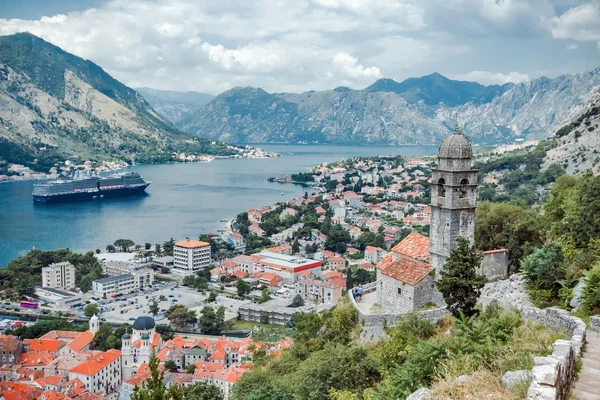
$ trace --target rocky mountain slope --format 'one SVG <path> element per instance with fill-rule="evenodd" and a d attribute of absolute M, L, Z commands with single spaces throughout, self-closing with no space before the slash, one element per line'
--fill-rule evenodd
<path fill-rule="evenodd" d="M 31 34 L 22 33 L 0 37 L 0 159 L 10 162 L 26 163 L 39 170 L 44 170 L 55 162 L 66 158 L 123 160 L 133 162 L 165 161 L 170 160 L 172 151 L 185 151 L 195 153 L 227 153 L 225 145 L 214 145 L 204 139 L 192 138 L 178 130 L 159 116 L 139 93 L 114 79 L 95 64 L 75 56 Z"/>
<path fill-rule="evenodd" d="M 390 79 L 382 79 L 363 90 L 354 90 L 344 87 L 319 92 L 311 91 L 299 94 L 289 93 L 268 93 L 258 87 L 235 88 L 223 93 L 198 111 L 190 118 L 179 121 L 177 127 L 205 138 L 239 142 L 331 143 L 416 144 L 429 144 L 436 143 L 450 133 L 456 123 L 478 143 L 500 143 L 519 138 L 542 138 L 572 111 L 594 87 L 600 85 L 600 67 L 592 71 L 549 79 L 545 77 L 516 85 L 484 86 L 471 82 L 454 81 L 437 74 L 396 82 Z"/>
<path fill-rule="evenodd" d="M 544 164 L 545 168 L 553 163 L 557 163 L 563 167 L 568 174 L 572 175 L 591 170 L 596 175 L 600 174 L 600 87 L 597 87 L 588 94 L 583 102 L 570 113 L 567 123 L 554 131 L 553 135 L 556 139 L 556 146 L 547 153 Z"/>
<path fill-rule="evenodd" d="M 171 91 L 167 91 L 148 88 L 138 88 L 135 90 L 143 96 L 157 113 L 169 121 L 175 123 L 182 119 L 191 117 L 192 114 L 200 108 L 211 101 L 215 96 L 203 93 L 191 91 L 185 92 Z"/>

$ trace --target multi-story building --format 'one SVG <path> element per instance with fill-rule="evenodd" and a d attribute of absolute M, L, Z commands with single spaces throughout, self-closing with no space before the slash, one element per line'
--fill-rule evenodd
<path fill-rule="evenodd" d="M 52 263 L 47 267 L 42 268 L 42 286 L 44 287 L 62 289 L 70 289 L 75 288 L 75 267 L 69 262 Z"/>
<path fill-rule="evenodd" d="M 371 263 L 376 264 L 384 258 L 387 254 L 385 250 L 378 247 L 371 246 L 367 246 L 364 253 L 365 259 L 366 261 Z"/>
<path fill-rule="evenodd" d="M 311 279 L 305 279 L 298 282 L 300 294 L 305 300 L 323 303 L 334 303 L 341 297 L 344 286 L 334 281 L 326 281 Z"/>
<path fill-rule="evenodd" d="M 211 255 L 211 247 L 209 243 L 196 240 L 187 239 L 176 243 L 175 244 L 173 252 L 174 258 L 174 266 L 173 271 L 188 275 L 194 274 L 197 271 L 207 267 L 210 263 Z"/>
<path fill-rule="evenodd" d="M 85 386 L 90 392 L 105 395 L 118 392 L 122 380 L 121 363 L 121 350 L 111 349 L 105 352 L 99 352 L 94 354 L 87 360 L 77 365 L 69 371 L 69 379 L 78 379 L 85 384 Z"/>
<path fill-rule="evenodd" d="M 15 336 L 7 335 L 0 335 L 0 350 L 2 354 L 0 361 L 0 365 L 10 364 L 14 364 L 20 359 L 23 352 L 23 345 L 22 341 Z"/>
<path fill-rule="evenodd" d="M 130 293 L 130 292 L 152 286 L 154 279 L 154 270 L 145 268 L 143 269 L 134 270 L 129 273 L 105 278 L 93 281 L 92 284 L 92 290 L 98 295 L 102 297 L 109 297 L 121 293 Z"/>

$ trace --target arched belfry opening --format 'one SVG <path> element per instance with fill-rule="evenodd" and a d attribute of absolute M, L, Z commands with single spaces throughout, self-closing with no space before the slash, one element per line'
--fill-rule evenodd
<path fill-rule="evenodd" d="M 464 178 L 466 179 L 462 179 L 460 183 L 460 191 L 459 198 L 463 198 L 467 197 L 468 191 L 468 187 L 469 183 L 468 179 Z"/>
<path fill-rule="evenodd" d="M 438 194 L 437 192 L 438 197 L 445 197 L 445 186 L 446 182 L 444 178 L 440 178 L 437 183 L 438 185 Z"/>

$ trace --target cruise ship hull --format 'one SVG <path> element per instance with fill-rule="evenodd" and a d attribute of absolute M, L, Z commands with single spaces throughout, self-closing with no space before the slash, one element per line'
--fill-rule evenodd
<path fill-rule="evenodd" d="M 70 193 L 46 195 L 47 194 L 33 194 L 34 203 L 49 203 L 72 202 L 92 200 L 100 200 L 105 198 L 124 197 L 145 194 L 145 190 L 149 185 L 149 183 L 133 187 L 129 187 L 110 189 L 102 189 L 94 191 L 76 192 Z"/>

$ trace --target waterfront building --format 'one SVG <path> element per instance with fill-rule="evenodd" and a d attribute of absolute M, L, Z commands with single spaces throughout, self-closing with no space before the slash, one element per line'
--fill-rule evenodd
<path fill-rule="evenodd" d="M 161 257 L 157 257 L 153 258 L 152 262 L 154 266 L 160 269 L 165 268 L 172 269 L 174 265 L 174 257 L 172 256 L 163 256 Z"/>
<path fill-rule="evenodd" d="M 67 290 L 75 288 L 75 267 L 69 262 L 52 263 L 47 267 L 42 268 L 42 287 L 47 288 L 63 289 Z"/>
<path fill-rule="evenodd" d="M 343 285 L 336 280 L 329 281 L 313 279 L 303 279 L 298 282 L 299 286 L 299 294 L 307 301 L 319 303 L 335 303 L 342 296 L 342 292 L 345 288 L 345 284 Z"/>
<path fill-rule="evenodd" d="M 192 275 L 197 271 L 207 267 L 210 263 L 211 257 L 211 247 L 210 243 L 196 240 L 187 239 L 176 243 L 175 243 L 173 252 L 174 256 L 174 264 L 173 271 L 187 275 Z"/>
<path fill-rule="evenodd" d="M 83 294 L 70 291 L 56 289 L 48 287 L 44 287 L 40 288 L 38 287 L 35 292 L 39 300 L 44 302 L 57 308 L 68 308 L 76 304 L 84 302 Z"/>

